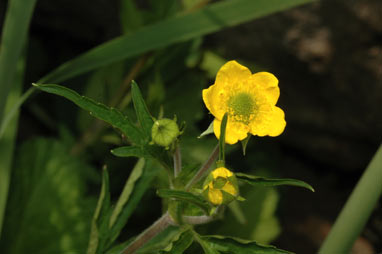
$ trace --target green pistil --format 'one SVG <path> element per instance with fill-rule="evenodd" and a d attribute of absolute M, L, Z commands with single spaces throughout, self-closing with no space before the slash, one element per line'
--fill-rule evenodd
<path fill-rule="evenodd" d="M 239 93 L 229 99 L 228 104 L 228 109 L 229 115 L 233 117 L 235 120 L 246 123 L 249 121 L 251 116 L 256 108 L 256 105 L 251 95 L 250 95 L 246 93 Z"/>

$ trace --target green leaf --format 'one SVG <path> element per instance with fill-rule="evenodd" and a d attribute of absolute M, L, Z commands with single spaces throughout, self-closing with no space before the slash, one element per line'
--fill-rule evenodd
<path fill-rule="evenodd" d="M 265 187 L 284 185 L 294 186 L 301 187 L 308 189 L 314 192 L 314 190 L 312 186 L 302 181 L 294 179 L 282 179 L 268 178 L 250 175 L 242 173 L 235 173 L 237 179 L 245 182 L 254 186 L 267 186 Z"/>
<path fill-rule="evenodd" d="M 311 2 L 311 0 L 259 0 L 255 1 L 251 0 L 232 0 L 230 1 L 223 1 L 209 5 L 197 11 L 182 15 L 178 15 L 157 23 L 144 27 L 133 33 L 119 37 L 96 47 L 74 59 L 63 64 L 42 78 L 38 83 L 57 83 L 86 72 L 93 70 L 102 66 L 144 53 L 149 51 L 168 46 L 172 44 L 184 41 L 218 31 L 225 28 L 258 18 L 305 3 Z"/>
<path fill-rule="evenodd" d="M 110 207 L 110 197 L 109 182 L 109 178 L 108 173 L 106 168 L 103 169 L 102 184 L 101 190 L 98 201 L 97 206 L 94 213 L 93 218 L 91 225 L 90 237 L 87 252 L 87 254 L 93 254 L 97 253 L 99 240 L 100 240 L 100 234 L 104 233 L 100 232 L 100 221 L 105 220 L 106 217 L 108 217 L 106 214 Z"/>
<path fill-rule="evenodd" d="M 210 207 L 208 203 L 203 197 L 199 196 L 196 195 L 189 192 L 177 190 L 165 189 L 161 189 L 157 190 L 158 197 L 159 196 L 163 198 L 173 198 L 175 199 L 184 201 L 189 202 L 199 207 L 207 214 L 209 214 L 209 211 Z"/>
<path fill-rule="evenodd" d="M 135 81 L 132 81 L 131 87 L 132 97 L 133 102 L 137 117 L 140 124 L 142 128 L 148 139 L 149 140 L 151 140 L 151 130 L 154 122 L 152 117 L 148 110 L 139 88 Z"/>
<path fill-rule="evenodd" d="M 184 230 L 177 226 L 170 226 L 158 234 L 138 250 L 137 249 L 137 254 L 149 254 L 158 253 L 158 250 L 162 250 L 164 249 L 171 244 L 174 240 L 174 239 L 178 239 L 181 234 Z"/>
<path fill-rule="evenodd" d="M 110 247 L 126 224 L 131 215 L 141 200 L 144 194 L 149 187 L 152 181 L 157 174 L 160 168 L 155 165 L 152 160 L 145 160 L 144 168 L 142 170 L 142 174 L 139 178 L 135 183 L 132 192 L 129 196 L 127 202 L 120 202 L 124 204 L 123 205 L 120 212 L 118 213 L 118 217 L 113 225 L 110 230 L 109 236 L 109 240 L 105 246 L 106 248 Z"/>
<path fill-rule="evenodd" d="M 142 19 L 141 13 L 137 7 L 136 6 L 135 1 L 131 0 L 121 0 L 120 3 L 120 21 L 122 29 L 124 34 L 128 34 L 136 30 L 140 27 L 141 27 L 143 22 Z"/>
<path fill-rule="evenodd" d="M 114 209 L 110 218 L 109 227 L 111 228 L 116 222 L 123 208 L 129 200 L 130 196 L 133 191 L 133 189 L 137 180 L 141 177 L 145 163 L 145 161 L 143 158 L 139 159 L 132 171 L 127 181 L 126 182 L 123 190 Z"/>
<path fill-rule="evenodd" d="M 36 2 L 36 0 L 9 0 L 7 9 L 5 14 L 5 18 L 2 27 L 0 46 L 0 138 L 0 222 L 0 236 L 1 236 L 4 214 L 8 197 L 8 191 L 10 180 L 14 142 L 18 124 L 18 107 L 14 108 L 13 106 L 19 99 L 22 88 L 22 83 L 24 71 L 24 59 L 21 55 L 26 43 L 27 34 Z"/>
<path fill-rule="evenodd" d="M 159 162 L 165 169 L 170 170 L 171 168 L 171 161 L 166 150 L 163 148 L 159 147 L 155 145 L 146 145 L 142 147 L 134 146 L 125 146 L 116 148 L 112 150 L 111 151 L 112 154 L 118 157 L 139 157 L 137 158 L 143 157 L 147 159 L 153 159 Z"/>
<path fill-rule="evenodd" d="M 290 254 L 293 252 L 282 250 L 270 245 L 265 245 L 259 244 L 254 241 L 250 241 L 237 238 L 213 235 L 214 236 L 202 236 L 201 238 L 206 242 L 212 247 L 217 250 L 223 253 L 247 254 Z"/>
<path fill-rule="evenodd" d="M 184 232 L 177 237 L 173 239 L 173 242 L 163 250 L 158 253 L 162 254 L 170 253 L 173 254 L 181 254 L 192 244 L 193 240 L 193 234 L 191 230 L 188 230 Z"/>
<path fill-rule="evenodd" d="M 95 202 L 86 198 L 85 193 L 86 188 L 85 183 L 94 169 L 77 158 L 70 156 L 68 148 L 56 140 L 39 138 L 29 141 L 21 145 L 16 155 L 17 160 L 13 171 L 10 194 L 6 214 L 6 218 L 0 243 L 2 253 L 15 254 L 32 252 L 36 254 L 57 253 L 67 253 L 77 250 L 81 253 L 85 253 L 89 237 L 90 226 L 89 222 L 91 207 L 95 207 Z"/>
<path fill-rule="evenodd" d="M 205 240 L 204 238 L 194 231 L 193 230 L 194 239 L 199 243 L 203 250 L 205 254 L 220 254 L 220 253 L 213 245 L 206 241 Z"/>
<path fill-rule="evenodd" d="M 9 93 L 12 89 L 13 81 L 15 77 L 18 62 L 21 56 L 24 45 L 26 40 L 30 22 L 36 2 L 36 0 L 10 0 L 8 2 L 8 6 L 1 36 L 0 67 L 0 122 L 2 121 L 6 100 Z"/>
<path fill-rule="evenodd" d="M 119 110 L 114 108 L 110 108 L 89 98 L 80 95 L 76 92 L 72 90 L 65 87 L 53 84 L 48 84 L 44 85 L 40 84 L 33 84 L 34 86 L 43 91 L 54 94 L 62 96 L 71 101 L 83 109 L 89 111 L 91 115 L 110 124 L 114 127 L 119 129 L 122 133 L 134 143 L 139 144 L 145 143 L 144 135 L 131 121 L 128 117 L 122 114 Z"/>
<path fill-rule="evenodd" d="M 124 147 L 119 147 L 111 150 L 111 153 L 116 156 L 119 157 L 139 157 L 137 158 L 144 157 L 146 158 L 151 155 L 149 154 L 145 151 L 145 150 L 140 147 L 136 146 L 122 146 Z"/>

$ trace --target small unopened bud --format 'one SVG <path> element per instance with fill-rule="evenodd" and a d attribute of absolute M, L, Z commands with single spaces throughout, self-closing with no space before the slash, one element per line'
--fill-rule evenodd
<path fill-rule="evenodd" d="M 169 147 L 176 139 L 179 135 L 180 133 L 179 128 L 175 120 L 164 118 L 155 121 L 152 128 L 152 139 L 155 144 L 165 147 Z"/>
<path fill-rule="evenodd" d="M 210 173 L 206 179 L 203 185 L 203 195 L 211 204 L 216 205 L 227 204 L 237 198 L 239 193 L 238 188 L 236 177 L 232 172 L 224 167 L 219 167 Z"/>

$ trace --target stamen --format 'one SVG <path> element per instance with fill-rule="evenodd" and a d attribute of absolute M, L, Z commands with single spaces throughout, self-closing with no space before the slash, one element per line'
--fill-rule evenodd
<path fill-rule="evenodd" d="M 232 117 L 234 121 L 242 122 L 243 123 L 248 124 L 250 121 L 254 116 L 258 108 L 256 104 L 251 95 L 247 93 L 242 92 L 233 96 L 229 99 L 227 104 L 228 108 L 228 112 L 231 117 Z"/>

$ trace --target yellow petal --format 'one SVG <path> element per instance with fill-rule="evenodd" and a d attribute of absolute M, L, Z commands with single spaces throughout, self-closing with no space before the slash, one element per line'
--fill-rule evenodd
<path fill-rule="evenodd" d="M 221 67 L 217 74 L 215 82 L 218 86 L 230 86 L 231 88 L 241 83 L 247 79 L 251 76 L 251 74 L 250 70 L 246 67 L 240 64 L 235 61 L 229 61 Z"/>
<path fill-rule="evenodd" d="M 258 86 L 262 91 L 260 92 L 265 93 L 265 94 L 269 102 L 273 105 L 275 105 L 279 97 L 280 93 L 280 91 L 278 85 L 278 80 L 273 74 L 266 72 L 259 72 L 254 74 L 248 79 L 248 83 L 255 85 L 253 86 Z"/>
<path fill-rule="evenodd" d="M 282 109 L 278 107 L 274 107 L 272 118 L 269 124 L 269 136 L 273 136 L 274 137 L 280 135 L 284 130 L 286 125 L 285 116 L 285 115 Z"/>
<path fill-rule="evenodd" d="M 212 189 L 214 188 L 209 188 L 208 193 L 208 198 L 211 203 L 215 205 L 219 205 L 221 204 L 223 200 L 223 196 L 221 191 L 220 190 Z"/>
<path fill-rule="evenodd" d="M 226 178 L 231 176 L 234 174 L 231 171 L 223 167 L 218 167 L 220 168 L 217 168 L 213 171 L 212 172 L 213 178 L 216 179 L 218 177 L 222 177 Z"/>
<path fill-rule="evenodd" d="M 284 130 L 286 125 L 285 116 L 283 111 L 281 108 L 274 106 L 276 107 L 272 107 L 272 111 L 267 113 L 263 118 L 262 121 L 252 122 L 250 127 L 252 127 L 250 131 L 252 135 L 264 136 L 268 135 L 274 137 L 280 135 Z"/>
<path fill-rule="evenodd" d="M 212 111 L 212 107 L 213 95 L 213 91 L 214 87 L 213 85 L 211 86 L 207 89 L 203 89 L 202 94 L 203 100 L 207 108 L 211 113 Z"/>
<path fill-rule="evenodd" d="M 228 182 L 223 186 L 222 190 L 223 190 L 228 193 L 234 196 L 238 195 L 237 194 L 237 191 L 233 185 L 232 183 Z"/>
<path fill-rule="evenodd" d="M 249 131 L 249 127 L 246 125 L 242 123 L 238 122 L 233 122 L 228 119 L 227 124 L 226 130 L 225 141 L 228 144 L 234 144 L 238 142 L 240 140 L 242 140 L 246 138 Z M 220 135 L 221 121 L 215 118 L 213 124 L 215 136 L 219 139 Z"/>

